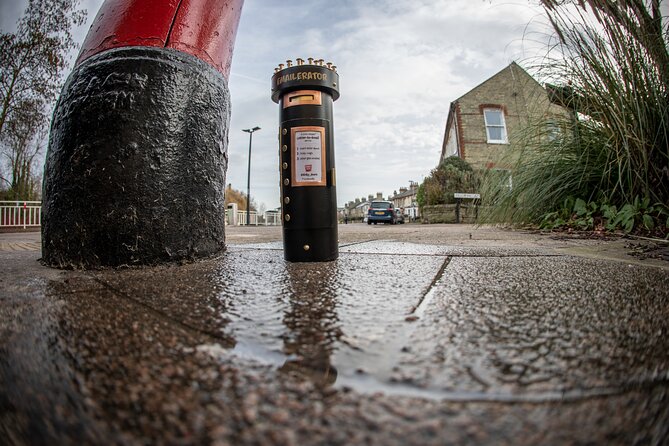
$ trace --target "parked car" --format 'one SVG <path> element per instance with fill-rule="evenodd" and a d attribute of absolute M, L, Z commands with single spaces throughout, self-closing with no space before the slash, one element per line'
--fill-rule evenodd
<path fill-rule="evenodd" d="M 392 202 L 388 201 L 372 201 L 368 210 L 367 219 L 367 223 L 371 225 L 372 223 L 376 224 L 379 222 L 386 223 L 395 224 L 396 220 L 395 208 Z"/>
<path fill-rule="evenodd" d="M 405 222 L 405 217 L 402 212 L 401 209 L 397 209 L 396 207 L 395 212 L 395 222 L 398 224 L 404 224 Z"/>

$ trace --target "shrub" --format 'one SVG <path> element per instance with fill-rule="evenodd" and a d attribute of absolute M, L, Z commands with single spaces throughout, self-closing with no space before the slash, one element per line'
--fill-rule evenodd
<path fill-rule="evenodd" d="M 444 204 L 456 202 L 453 196 L 454 192 L 475 193 L 479 191 L 480 183 L 480 176 L 467 162 L 456 156 L 447 158 L 436 168 L 432 170 L 430 174 L 423 182 L 420 186 L 417 195 L 417 201 L 420 206 Z"/>

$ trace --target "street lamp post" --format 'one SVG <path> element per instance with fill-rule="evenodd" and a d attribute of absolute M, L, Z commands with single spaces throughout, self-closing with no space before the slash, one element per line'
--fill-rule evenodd
<path fill-rule="evenodd" d="M 252 134 L 256 131 L 260 130 L 260 127 L 257 126 L 251 129 L 244 129 L 241 131 L 249 133 L 249 139 L 248 162 L 247 185 L 247 193 L 246 226 L 250 225 L 250 174 L 251 158 L 252 138 Z"/>

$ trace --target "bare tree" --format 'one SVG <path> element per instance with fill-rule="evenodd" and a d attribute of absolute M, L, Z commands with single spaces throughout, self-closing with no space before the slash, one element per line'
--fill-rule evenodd
<path fill-rule="evenodd" d="M 8 178 L 1 177 L 8 187 L 7 198 L 17 200 L 21 199 L 28 200 L 38 199 L 40 192 L 39 182 L 40 175 L 35 173 L 35 165 L 46 141 L 48 129 L 46 116 L 34 101 L 24 101 L 16 106 L 12 115 L 12 119 L 6 121 L 5 130 L 0 141 L 2 145 L 2 156 L 8 167 L 9 173 Z"/>
<path fill-rule="evenodd" d="M 239 210 L 246 210 L 247 197 L 245 193 L 239 190 L 232 188 L 231 184 L 228 184 L 225 191 L 225 202 L 226 206 L 231 203 L 237 203 Z M 250 206 L 250 210 L 254 211 L 258 208 L 255 201 L 252 197 Z"/>
<path fill-rule="evenodd" d="M 86 11 L 77 9 L 79 0 L 29 0 L 27 8 L 20 19 L 15 33 L 0 33 L 0 150 L 9 172 L 0 175 L 0 187 L 7 187 L 13 199 L 30 199 L 34 188 L 35 176 L 34 167 L 43 147 L 51 107 L 61 87 L 63 71 L 67 68 L 67 56 L 69 51 L 77 47 L 72 37 L 70 29 L 83 23 L 86 17 Z"/>

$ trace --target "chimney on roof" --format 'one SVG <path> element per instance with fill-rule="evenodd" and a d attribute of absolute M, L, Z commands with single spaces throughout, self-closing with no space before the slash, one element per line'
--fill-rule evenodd
<path fill-rule="evenodd" d="M 379 200 L 383 200 L 383 197 L 382 192 L 377 192 L 376 197 Z"/>
<path fill-rule="evenodd" d="M 368 197 L 368 201 L 370 201 L 370 202 L 374 200 L 374 196 L 370 194 Z"/>
<path fill-rule="evenodd" d="M 407 191 L 407 188 L 405 187 L 401 187 L 400 189 L 400 193 L 403 193 Z"/>

